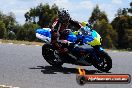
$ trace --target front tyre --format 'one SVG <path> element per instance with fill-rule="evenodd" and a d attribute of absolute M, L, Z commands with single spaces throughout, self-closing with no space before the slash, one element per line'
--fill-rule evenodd
<path fill-rule="evenodd" d="M 64 64 L 63 63 L 59 61 L 58 60 L 55 56 L 54 54 L 54 50 L 52 49 L 50 44 L 44 44 L 42 47 L 42 54 L 44 58 L 50 65 L 60 67 Z"/>
<path fill-rule="evenodd" d="M 103 51 L 96 53 L 97 55 L 96 59 L 95 56 L 92 61 L 93 66 L 99 70 L 104 72 L 108 72 L 112 67 L 112 59 L 111 58 L 106 52 Z M 98 57 L 98 58 L 97 59 L 97 57 Z"/>

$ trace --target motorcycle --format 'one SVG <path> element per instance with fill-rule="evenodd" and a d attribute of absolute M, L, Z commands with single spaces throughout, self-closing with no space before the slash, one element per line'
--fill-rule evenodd
<path fill-rule="evenodd" d="M 102 47 L 101 44 L 101 38 L 99 34 L 93 29 L 88 27 L 84 27 L 82 32 L 77 31 L 73 32 L 69 29 L 65 30 L 69 32 L 67 36 L 66 34 L 67 41 L 71 42 L 70 43 L 66 48 L 68 49 L 68 53 L 63 55 L 60 55 L 56 49 L 54 49 L 54 48 L 50 42 L 51 42 L 51 29 L 49 28 L 37 29 L 36 32 L 36 37 L 44 41 L 45 43 L 42 47 L 42 54 L 44 58 L 50 65 L 55 66 L 62 66 L 64 62 L 65 63 L 68 63 L 78 65 L 86 66 L 90 66 L 92 65 L 99 70 L 104 72 L 108 72 L 112 67 L 112 60 L 111 58 Z"/>

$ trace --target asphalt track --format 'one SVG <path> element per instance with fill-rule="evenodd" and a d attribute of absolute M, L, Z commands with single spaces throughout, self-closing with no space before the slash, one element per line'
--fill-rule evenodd
<path fill-rule="evenodd" d="M 86 84 L 83 86 L 78 85 L 76 81 L 76 75 L 78 72 L 77 68 L 80 66 L 78 66 L 69 64 L 65 64 L 63 65 L 63 69 L 58 69 L 49 65 L 43 58 L 41 54 L 41 46 L 30 45 L 26 45 L 8 44 L 0 44 L 0 85 L 8 85 L 17 86 L 21 88 L 132 88 L 132 83 L 128 84 Z M 113 67 L 108 74 L 128 74 L 132 75 L 132 52 L 122 51 L 123 52 L 113 51 L 107 50 L 109 51 L 107 51 L 112 58 L 113 60 Z M 96 69 L 92 66 L 88 66 L 86 67 L 82 67 L 86 69 L 86 73 L 90 73 L 93 74 L 100 73 L 98 74 L 102 73 Z"/>

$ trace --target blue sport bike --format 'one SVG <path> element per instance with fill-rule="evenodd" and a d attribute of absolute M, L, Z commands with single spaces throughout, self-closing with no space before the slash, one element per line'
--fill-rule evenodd
<path fill-rule="evenodd" d="M 111 57 L 107 54 L 101 46 L 101 38 L 99 34 L 94 30 L 89 28 L 90 27 L 83 27 L 85 28 L 81 28 L 79 31 L 75 31 L 73 32 L 69 29 L 68 29 L 63 32 L 67 32 L 68 30 L 68 34 L 63 36 L 66 36 L 66 40 L 70 41 L 69 42 L 69 44 L 64 47 L 68 49 L 68 53 L 63 55 L 60 55 L 57 50 L 56 51 L 50 42 L 51 40 L 51 29 L 49 28 L 37 29 L 36 32 L 36 37 L 44 41 L 45 43 L 42 47 L 42 54 L 44 58 L 50 65 L 55 66 L 62 66 L 64 62 L 65 63 L 68 63 L 77 65 L 88 66 L 92 66 L 92 65 L 99 70 L 104 72 L 108 72 L 112 67 L 112 61 Z"/>

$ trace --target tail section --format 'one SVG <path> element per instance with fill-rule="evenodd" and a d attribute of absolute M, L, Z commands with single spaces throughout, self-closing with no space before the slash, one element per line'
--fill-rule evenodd
<path fill-rule="evenodd" d="M 50 28 L 43 28 L 41 29 L 37 29 L 36 32 L 36 36 L 37 38 L 42 40 L 43 41 L 47 42 L 51 42 L 51 32 L 50 34 L 51 30 Z"/>

